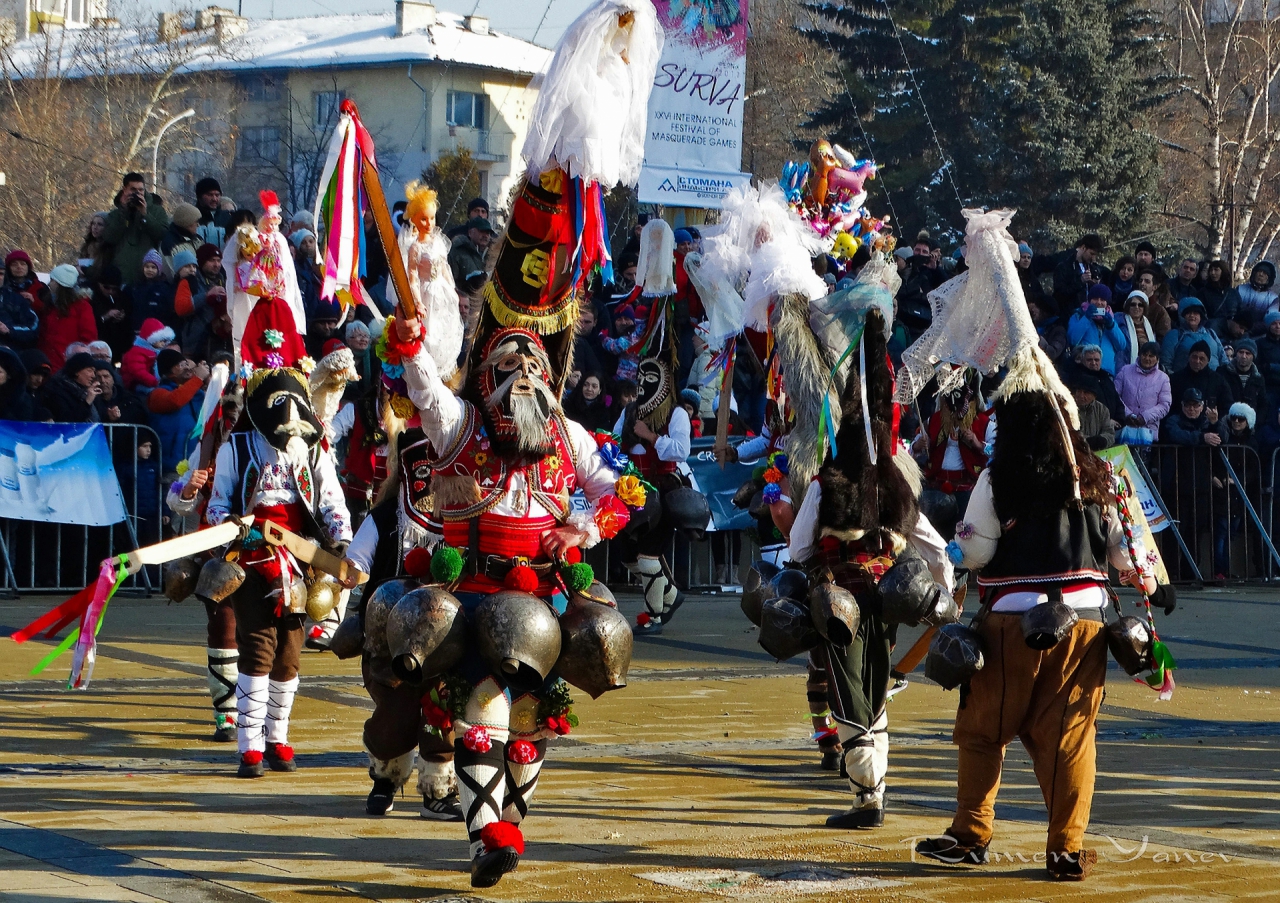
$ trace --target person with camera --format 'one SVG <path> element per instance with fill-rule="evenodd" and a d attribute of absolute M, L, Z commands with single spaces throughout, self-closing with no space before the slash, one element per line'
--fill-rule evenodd
<path fill-rule="evenodd" d="M 1102 354 L 1102 368 L 1114 377 L 1117 369 L 1117 363 L 1126 347 L 1126 335 L 1117 322 L 1110 308 L 1111 290 L 1099 283 L 1089 287 L 1087 301 L 1070 318 L 1067 325 L 1067 337 L 1072 346 L 1097 345 Z"/>
<path fill-rule="evenodd" d="M 108 214 L 102 240 L 108 250 L 103 263 L 113 263 L 120 271 L 124 285 L 143 281 L 142 266 L 147 251 L 159 248 L 169 226 L 169 218 L 158 195 L 146 191 L 143 176 L 135 171 L 124 176 L 116 207 Z"/>

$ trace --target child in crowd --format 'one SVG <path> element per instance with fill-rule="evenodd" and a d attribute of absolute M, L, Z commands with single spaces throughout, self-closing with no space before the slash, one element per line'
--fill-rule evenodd
<path fill-rule="evenodd" d="M 634 381 L 638 375 L 639 353 L 639 345 L 644 333 L 645 321 L 637 318 L 636 310 L 630 305 L 625 305 L 615 312 L 611 329 L 601 335 L 601 344 L 605 351 L 617 357 L 617 365 L 615 379 Z"/>
<path fill-rule="evenodd" d="M 125 287 L 125 293 L 131 304 L 132 324 L 135 331 L 139 330 L 147 319 L 156 319 L 166 325 L 172 325 L 174 318 L 173 302 L 174 298 L 174 287 L 163 275 L 163 258 L 159 251 L 152 249 L 144 256 L 142 267 L 143 281 L 131 283 Z"/>
<path fill-rule="evenodd" d="M 159 378 L 156 369 L 156 359 L 160 350 L 173 343 L 175 336 L 173 329 L 155 318 L 149 318 L 142 323 L 133 346 L 122 357 L 121 375 L 125 388 L 143 395 L 147 393 L 158 384 Z"/>

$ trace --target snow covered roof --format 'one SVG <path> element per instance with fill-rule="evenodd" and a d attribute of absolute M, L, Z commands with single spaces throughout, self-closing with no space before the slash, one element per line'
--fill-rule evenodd
<path fill-rule="evenodd" d="M 527 41 L 491 30 L 483 34 L 467 29 L 462 16 L 441 10 L 436 13 L 436 24 L 397 37 L 395 13 L 332 15 L 284 19 L 249 19 L 246 33 L 227 41 L 221 53 L 211 40 L 192 53 L 179 70 L 183 72 L 326 68 L 408 62 L 436 62 L 477 67 L 525 75 L 535 75 L 547 67 L 554 51 Z M 6 55 L 20 74 L 40 59 L 47 37 L 36 35 L 7 47 Z M 138 51 L 154 36 L 136 32 L 116 35 L 111 52 L 125 69 L 135 69 Z M 66 76 L 82 75 L 72 43 L 89 32 L 79 32 L 68 40 L 52 42 L 62 51 Z M 157 57 L 164 53 L 157 44 Z"/>

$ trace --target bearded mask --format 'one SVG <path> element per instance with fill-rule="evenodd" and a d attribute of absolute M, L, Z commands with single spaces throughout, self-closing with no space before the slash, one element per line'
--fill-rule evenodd
<path fill-rule="evenodd" d="M 494 446 L 500 451 L 543 456 L 553 451 L 549 428 L 552 415 L 560 411 L 559 401 L 548 383 L 550 368 L 548 357 L 540 338 L 532 331 L 516 328 L 497 329 L 484 346 L 477 378 L 477 390 L 485 419 L 492 429 Z"/>
<path fill-rule="evenodd" d="M 305 462 L 311 449 L 320 441 L 324 431 L 314 413 L 305 376 L 298 371 L 283 368 L 257 371 L 249 380 L 246 397 L 246 412 L 252 425 L 272 447 L 285 454 L 293 464 L 299 465 Z"/>

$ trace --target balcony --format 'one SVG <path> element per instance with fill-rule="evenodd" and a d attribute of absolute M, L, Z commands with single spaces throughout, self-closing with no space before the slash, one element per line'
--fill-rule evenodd
<path fill-rule="evenodd" d="M 471 127 L 451 124 L 448 128 L 449 142 L 459 147 L 468 149 L 479 162 L 504 162 L 508 160 L 507 145 L 513 137 L 508 133 L 494 133 L 489 129 L 479 129 Z"/>

